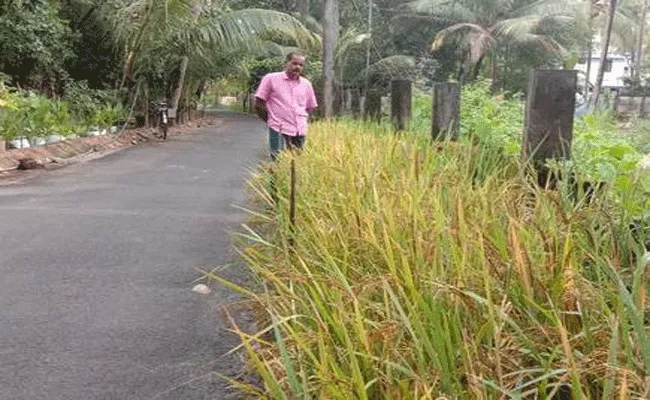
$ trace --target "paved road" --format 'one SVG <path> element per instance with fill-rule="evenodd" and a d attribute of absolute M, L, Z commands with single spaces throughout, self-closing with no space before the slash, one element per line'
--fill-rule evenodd
<path fill-rule="evenodd" d="M 246 217 L 231 205 L 244 203 L 243 180 L 265 148 L 262 124 L 249 117 L 229 115 L 219 127 L 200 128 L 194 134 L 172 137 L 168 142 L 129 149 L 101 159 L 51 172 L 19 185 L 0 187 L 0 399 L 72 400 L 77 399 L 227 399 L 226 384 L 212 372 L 231 374 L 241 367 L 235 358 L 219 358 L 236 344 L 218 308 L 237 297 L 221 289 L 204 296 L 191 291 L 193 280 L 201 276 L 197 269 L 227 264 L 235 258 L 228 233 Z M 243 279 L 242 268 L 229 268 L 228 277 Z"/>

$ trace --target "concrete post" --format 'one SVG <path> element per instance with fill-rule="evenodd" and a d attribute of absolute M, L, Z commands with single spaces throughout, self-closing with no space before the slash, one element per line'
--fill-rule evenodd
<path fill-rule="evenodd" d="M 577 84 L 577 72 L 572 70 L 533 70 L 530 74 L 525 117 L 522 157 L 525 161 L 532 161 L 536 166 L 548 159 L 566 159 L 571 157 L 572 135 Z"/>
<path fill-rule="evenodd" d="M 432 125 L 432 139 L 437 140 L 443 140 L 448 138 L 454 140 L 458 139 L 460 131 L 460 89 L 458 84 L 454 83 L 444 83 L 440 82 L 434 84 L 433 88 Z"/>
<path fill-rule="evenodd" d="M 381 92 L 374 90 L 369 90 L 366 96 L 364 115 L 365 118 L 379 122 L 381 121 Z"/>
<path fill-rule="evenodd" d="M 408 128 L 412 117 L 412 84 L 410 80 L 402 79 L 394 79 L 391 83 L 391 117 L 393 125 L 395 131 L 402 131 Z"/>
<path fill-rule="evenodd" d="M 360 90 L 356 89 L 352 89 L 354 90 L 351 90 L 351 97 L 350 99 L 352 115 L 356 118 L 358 118 L 361 113 L 361 101 Z"/>

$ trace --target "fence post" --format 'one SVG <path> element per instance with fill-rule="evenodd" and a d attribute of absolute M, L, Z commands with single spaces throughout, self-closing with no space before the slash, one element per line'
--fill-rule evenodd
<path fill-rule="evenodd" d="M 292 154 L 291 162 L 290 167 L 290 191 L 289 214 L 289 245 L 292 250 L 294 248 L 295 226 L 296 202 L 296 175 L 295 154 Z"/>
<path fill-rule="evenodd" d="M 432 119 L 432 140 L 443 140 L 449 138 L 452 140 L 457 140 L 460 132 L 460 89 L 457 83 L 438 82 L 433 84 Z"/>
<path fill-rule="evenodd" d="M 333 116 L 341 116 L 343 110 L 344 102 L 344 93 L 343 89 L 339 86 L 337 85 L 334 89 L 334 97 L 332 106 L 332 110 Z"/>
<path fill-rule="evenodd" d="M 391 117 L 393 125 L 395 131 L 402 131 L 408 128 L 412 117 L 412 84 L 410 80 L 404 79 L 395 79 L 391 81 Z"/>
<path fill-rule="evenodd" d="M 343 93 L 343 110 L 345 114 L 348 114 L 351 110 L 351 103 L 350 105 L 351 97 L 351 89 L 345 89 Z"/>
<path fill-rule="evenodd" d="M 570 70 L 533 70 L 530 74 L 525 115 L 524 132 L 522 151 L 522 157 L 524 161 L 529 161 L 538 168 L 546 159 L 563 159 L 570 158 L 575 104 L 575 95 L 577 87 L 577 72 Z"/>
<path fill-rule="evenodd" d="M 377 122 L 381 122 L 381 92 L 376 90 L 369 90 L 366 94 L 364 115 L 366 119 L 374 120 Z"/>
<path fill-rule="evenodd" d="M 361 110 L 361 106 L 360 91 L 359 89 L 352 89 L 351 92 L 350 99 L 350 103 L 352 114 L 355 118 L 358 118 L 360 114 Z"/>
<path fill-rule="evenodd" d="M 645 114 L 646 95 L 646 90 L 644 87 L 643 91 L 644 90 L 640 104 L 639 112 L 639 116 L 640 118 L 644 118 L 646 113 Z"/>

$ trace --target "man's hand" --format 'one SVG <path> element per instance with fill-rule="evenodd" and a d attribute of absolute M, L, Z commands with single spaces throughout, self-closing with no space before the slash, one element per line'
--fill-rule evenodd
<path fill-rule="evenodd" d="M 262 119 L 264 122 L 268 122 L 268 111 L 264 100 L 261 99 L 256 97 L 255 100 L 255 111 L 258 117 Z"/>

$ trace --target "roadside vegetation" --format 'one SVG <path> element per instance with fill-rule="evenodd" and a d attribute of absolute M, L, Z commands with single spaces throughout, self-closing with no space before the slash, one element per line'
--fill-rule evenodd
<path fill-rule="evenodd" d="M 251 221 L 241 239 L 240 252 L 258 279 L 255 290 L 239 288 L 256 307 L 261 332 L 238 332 L 251 360 L 251 367 L 263 379 L 263 388 L 234 383 L 257 398 L 399 399 L 474 398 L 614 398 L 647 398 L 650 393 L 646 372 L 650 370 L 649 302 L 650 262 L 645 248 L 650 242 L 647 220 L 650 207 L 650 174 L 637 172 L 641 151 L 608 131 L 614 122 L 606 115 L 590 116 L 577 121 L 573 164 L 557 168 L 576 168 L 580 181 L 607 181 L 603 190 L 590 194 L 565 181 L 558 190 L 543 190 L 533 183 L 518 160 L 522 110 L 518 101 L 492 96 L 483 82 L 463 90 L 463 134 L 458 142 L 431 143 L 425 128 L 395 136 L 388 127 L 354 120 L 325 121 L 313 125 L 307 150 L 293 159 L 297 167 L 295 228 L 290 219 L 290 166 L 294 155 L 286 153 L 273 170 L 261 168 L 250 181 L 252 198 Z M 268 182 L 276 180 L 277 204 Z M 416 107 L 415 114 L 428 106 L 423 99 Z"/>

